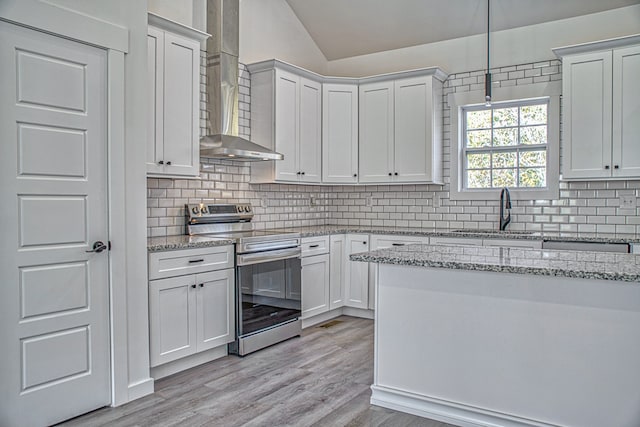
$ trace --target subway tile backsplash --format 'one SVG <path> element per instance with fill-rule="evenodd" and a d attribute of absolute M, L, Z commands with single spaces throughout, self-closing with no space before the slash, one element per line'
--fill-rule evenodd
<path fill-rule="evenodd" d="M 449 199 L 449 176 L 450 112 L 446 99 L 448 93 L 482 90 L 484 86 L 484 70 L 451 74 L 444 86 L 444 110 L 443 169 L 446 185 L 311 186 L 291 184 L 249 184 L 251 162 L 216 160 L 201 163 L 200 180 L 191 180 L 148 178 L 148 236 L 157 236 L 183 234 L 185 226 L 184 207 L 185 203 L 198 203 L 204 200 L 219 203 L 233 202 L 252 203 L 255 212 L 254 223 L 258 229 L 290 226 L 333 225 L 358 226 L 386 226 L 436 228 L 468 228 L 497 229 L 499 206 L 497 190 L 495 201 L 454 201 Z M 613 181 L 560 182 L 560 198 L 549 200 L 519 200 L 513 202 L 511 229 L 537 231 L 598 232 L 640 233 L 640 208 L 626 209 L 620 206 L 620 196 L 640 197 L 640 180 Z M 526 64 L 519 64 L 492 70 L 493 80 L 501 86 L 521 85 L 561 79 L 560 60 L 552 60 Z M 250 74 L 241 63 L 240 68 L 239 122 L 241 135 L 250 139 Z M 204 89 L 201 98 L 201 133 L 206 133 L 208 116 L 205 110 L 207 98 Z M 201 69 L 203 88 L 206 82 L 206 70 L 204 65 Z"/>

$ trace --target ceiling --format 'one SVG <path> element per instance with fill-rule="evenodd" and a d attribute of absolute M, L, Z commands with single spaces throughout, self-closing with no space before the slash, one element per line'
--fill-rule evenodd
<path fill-rule="evenodd" d="M 487 27 L 487 0 L 286 0 L 294 12 L 328 60 L 332 60 L 429 43 L 484 33 Z M 491 31 L 497 31 L 589 14 L 636 4 L 640 4 L 639 0 L 491 0 Z"/>

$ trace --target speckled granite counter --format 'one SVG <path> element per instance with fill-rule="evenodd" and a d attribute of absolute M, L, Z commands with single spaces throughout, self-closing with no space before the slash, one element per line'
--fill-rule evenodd
<path fill-rule="evenodd" d="M 546 232 L 508 231 L 459 229 L 421 228 L 379 227 L 326 225 L 324 226 L 294 227 L 277 229 L 282 231 L 297 232 L 303 237 L 310 237 L 334 234 L 351 233 L 379 234 L 400 235 L 452 237 L 465 238 L 511 239 L 534 240 L 538 241 L 547 240 L 616 243 L 640 243 L 640 234 L 592 233 Z"/>
<path fill-rule="evenodd" d="M 449 245 L 423 245 L 417 244 L 350 255 L 350 260 L 388 264 L 454 269 L 501 272 L 525 274 L 633 282 L 640 282 L 640 255 L 534 249 L 522 248 L 476 247 Z"/>
<path fill-rule="evenodd" d="M 147 238 L 147 247 L 149 252 L 157 252 L 182 249 L 187 249 L 209 247 L 234 244 L 234 241 L 229 239 L 204 236 L 176 235 L 172 236 Z"/>

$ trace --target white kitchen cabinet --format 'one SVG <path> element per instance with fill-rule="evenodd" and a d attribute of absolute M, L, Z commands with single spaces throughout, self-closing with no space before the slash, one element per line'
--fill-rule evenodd
<path fill-rule="evenodd" d="M 234 269 L 226 269 L 216 271 L 152 280 L 149 285 L 150 349 L 150 362 L 153 367 L 185 357 L 195 353 L 220 346 L 233 341 L 235 337 Z"/>
<path fill-rule="evenodd" d="M 603 179 L 640 177 L 640 146 L 637 136 L 640 131 L 640 59 L 640 46 L 621 47 L 627 44 L 640 42 L 640 38 L 634 36 L 603 42 L 595 42 L 592 46 L 584 45 L 555 49 L 556 54 L 562 58 L 563 78 L 563 140 L 562 179 Z"/>
<path fill-rule="evenodd" d="M 425 244 L 429 243 L 429 238 L 425 236 L 393 235 L 378 235 L 372 234 L 370 241 L 370 251 L 395 247 L 400 247 L 412 244 Z M 375 309 L 375 285 L 377 278 L 377 271 L 375 263 L 369 263 L 369 294 L 368 309 Z"/>
<path fill-rule="evenodd" d="M 318 82 L 296 73 L 277 67 L 278 61 L 268 61 L 247 66 L 252 76 L 252 113 L 251 128 L 252 140 L 257 143 L 284 155 L 284 160 L 257 162 L 252 164 L 251 177 L 252 182 L 286 182 L 317 183 L 321 182 L 321 149 L 322 85 Z"/>
<path fill-rule="evenodd" d="M 151 176 L 180 176 L 195 177 L 199 175 L 199 145 L 200 49 L 200 42 L 210 35 L 149 13 L 147 53 L 148 122 L 147 127 L 147 173 Z"/>
<path fill-rule="evenodd" d="M 351 254 L 369 251 L 369 236 L 360 234 L 347 234 L 345 244 L 346 249 L 345 278 L 345 306 L 363 309 L 367 309 L 369 305 L 369 282 L 368 284 L 369 268 L 368 263 L 351 261 L 348 258 Z"/>
<path fill-rule="evenodd" d="M 358 183 L 358 84 L 337 84 L 323 83 L 322 107 L 323 111 L 322 118 L 322 154 L 323 158 L 322 167 L 322 181 L 329 183 Z"/>
<path fill-rule="evenodd" d="M 442 83 L 437 69 L 431 69 L 423 75 L 361 84 L 359 90 L 359 182 L 399 183 L 410 182 L 419 182 L 442 183 Z"/>
<path fill-rule="evenodd" d="M 345 266 L 348 261 L 345 251 L 345 234 L 340 234 L 338 235 L 330 235 L 330 242 L 329 251 L 330 259 L 329 263 L 330 269 L 330 287 L 329 291 L 330 299 L 330 310 L 332 310 L 344 306 L 345 300 Z"/>
<path fill-rule="evenodd" d="M 302 257 L 301 261 L 302 271 L 301 275 L 302 289 L 302 318 L 305 319 L 329 311 L 330 301 L 330 263 L 329 254 L 324 254 L 305 257 Z"/>

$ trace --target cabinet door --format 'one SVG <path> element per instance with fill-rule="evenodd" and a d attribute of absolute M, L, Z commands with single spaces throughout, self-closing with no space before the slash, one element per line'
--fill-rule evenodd
<path fill-rule="evenodd" d="M 299 111 L 300 117 L 299 148 L 299 169 L 301 173 L 300 180 L 304 182 L 310 182 L 317 183 L 321 182 L 322 163 L 321 142 L 322 91 L 321 84 L 301 77 L 300 82 L 300 107 Z"/>
<path fill-rule="evenodd" d="M 299 118 L 299 103 L 300 81 L 299 77 L 281 70 L 276 70 L 275 77 L 275 150 L 284 155 L 284 159 L 275 162 L 276 180 L 285 181 L 293 181 L 297 182 L 299 178 L 298 152 Z"/>
<path fill-rule="evenodd" d="M 302 274 L 301 272 L 302 286 L 302 318 L 308 318 L 328 311 L 330 302 L 329 297 L 329 254 L 301 258 Z"/>
<path fill-rule="evenodd" d="M 361 252 L 365 252 L 369 250 L 369 235 L 347 235 L 346 240 L 346 251 L 345 278 L 345 305 L 351 307 L 366 309 L 368 308 L 368 275 L 369 263 L 350 261 L 348 258 L 350 254 Z"/>
<path fill-rule="evenodd" d="M 169 174 L 198 176 L 199 164 L 199 70 L 200 46 L 199 42 L 174 35 L 170 33 L 165 33 L 164 56 L 164 156 L 165 173 Z"/>
<path fill-rule="evenodd" d="M 394 115 L 395 119 L 394 130 L 394 180 L 405 182 L 428 181 L 432 180 L 432 125 L 433 118 L 432 103 L 432 76 L 398 80 L 394 82 Z"/>
<path fill-rule="evenodd" d="M 330 238 L 330 254 L 329 269 L 330 267 L 329 290 L 330 301 L 329 308 L 331 310 L 344 306 L 344 293 L 345 295 L 344 280 L 345 276 L 344 269 L 346 261 L 345 246 L 345 235 L 332 235 Z"/>
<path fill-rule="evenodd" d="M 172 278 L 149 281 L 150 348 L 150 366 L 156 366 L 187 356 L 196 352 L 196 291 L 194 274 Z"/>
<path fill-rule="evenodd" d="M 235 339 L 235 290 L 234 269 L 226 269 L 217 271 L 197 274 L 194 279 L 197 286 L 196 310 L 197 316 L 196 324 L 197 336 L 197 352 L 213 348 L 229 343 Z"/>
<path fill-rule="evenodd" d="M 596 178 L 609 177 L 613 166 L 611 161 L 612 103 L 612 55 L 610 51 L 568 56 L 563 59 L 563 147 L 562 170 L 564 178 Z"/>
<path fill-rule="evenodd" d="M 163 125 L 164 73 L 164 32 L 149 26 L 147 41 L 147 94 L 148 98 L 147 109 L 148 113 L 147 120 L 147 136 L 146 157 L 147 173 L 162 173 L 164 166 L 158 162 L 163 160 Z"/>
<path fill-rule="evenodd" d="M 639 138 L 640 132 L 640 46 L 613 50 L 613 168 L 612 173 L 614 177 L 640 177 L 640 142 Z"/>
<path fill-rule="evenodd" d="M 359 182 L 390 182 L 394 175 L 393 141 L 394 135 L 394 123 L 393 82 L 380 82 L 382 83 L 362 84 L 359 89 Z"/>
<path fill-rule="evenodd" d="M 358 86 L 345 84 L 323 84 L 322 140 L 323 170 L 323 181 L 334 183 L 353 183 L 358 182 Z"/>

